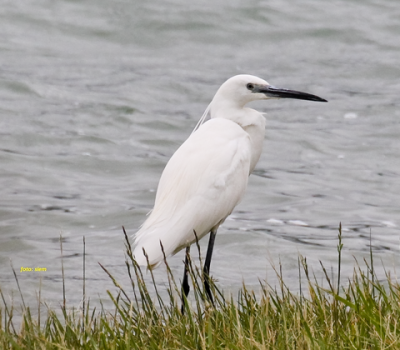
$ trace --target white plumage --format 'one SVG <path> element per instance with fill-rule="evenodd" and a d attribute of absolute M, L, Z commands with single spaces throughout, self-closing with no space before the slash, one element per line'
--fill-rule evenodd
<path fill-rule="evenodd" d="M 141 249 L 144 248 L 149 257 L 150 265 L 156 265 L 164 259 L 159 242 L 162 241 L 166 256 L 173 254 L 195 241 L 194 229 L 200 239 L 214 227 L 218 227 L 238 203 L 243 196 L 247 183 L 250 168 L 251 146 L 249 136 L 236 124 L 230 121 L 222 119 L 213 119 L 204 124 L 184 142 L 172 157 L 164 170 L 158 188 L 154 208 L 150 215 L 136 235 L 135 243 L 136 247 L 134 254 L 139 264 L 147 265 Z"/>
<path fill-rule="evenodd" d="M 253 170 L 261 154 L 265 130 L 265 120 L 260 112 L 244 106 L 250 101 L 278 97 L 284 97 L 324 101 L 316 96 L 295 91 L 273 88 L 265 80 L 249 75 L 239 75 L 229 79 L 220 87 L 209 106 L 211 119 L 200 126 L 180 147 L 171 158 L 163 171 L 158 187 L 154 208 L 134 238 L 135 249 L 133 253 L 138 263 L 146 266 L 147 262 L 143 252 L 144 248 L 149 259 L 150 267 L 155 267 L 164 260 L 160 244 L 161 240 L 166 256 L 174 254 L 195 242 L 194 229 L 199 239 L 211 231 L 216 232 L 219 226 L 233 210 L 243 197 L 248 181 L 248 177 Z"/>

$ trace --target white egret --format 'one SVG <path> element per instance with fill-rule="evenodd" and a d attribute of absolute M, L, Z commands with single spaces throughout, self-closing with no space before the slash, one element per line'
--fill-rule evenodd
<path fill-rule="evenodd" d="M 255 168 L 261 154 L 265 131 L 265 119 L 261 113 L 244 105 L 255 100 L 275 98 L 289 98 L 327 102 L 320 97 L 306 93 L 273 87 L 263 79 L 249 75 L 237 75 L 224 82 L 216 93 L 205 114 L 209 111 L 211 119 L 204 123 L 202 118 L 195 130 L 173 155 L 167 164 L 161 176 L 157 191 L 154 207 L 147 219 L 134 237 L 134 257 L 140 265 L 148 266 L 143 250 L 147 253 L 150 268 L 156 267 L 163 261 L 164 257 L 161 247 L 161 242 L 166 256 L 172 255 L 186 247 L 187 251 L 185 265 L 185 270 L 182 287 L 186 296 L 189 291 L 187 276 L 187 258 L 190 245 L 196 241 L 195 232 L 199 240 L 210 232 L 209 242 L 204 269 L 206 291 L 212 302 L 208 279 L 214 242 L 218 228 L 230 214 L 243 197 L 247 186 L 249 176 Z"/>

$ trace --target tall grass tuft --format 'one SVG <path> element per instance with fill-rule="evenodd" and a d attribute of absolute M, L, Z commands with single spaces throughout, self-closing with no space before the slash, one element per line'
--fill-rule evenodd
<path fill-rule="evenodd" d="M 167 298 L 161 296 L 153 276 L 150 285 L 145 284 L 142 271 L 132 256 L 132 250 L 126 234 L 126 267 L 132 290 L 125 290 L 105 267 L 101 265 L 119 291 L 115 294 L 107 292 L 114 305 L 113 311 L 91 309 L 88 301 L 82 313 L 68 311 L 62 306 L 63 311 L 60 316 L 49 307 L 47 317 L 42 324 L 32 317 L 29 306 L 24 307 L 23 319 L 20 328 L 15 327 L 13 320 L 13 308 L 6 304 L 4 296 L 0 289 L 3 304 L 0 309 L 1 324 L 0 329 L 0 348 L 11 349 L 228 349 L 400 349 L 400 285 L 387 274 L 385 281 L 381 282 L 375 275 L 372 258 L 366 265 L 366 273 L 356 260 L 353 276 L 341 286 L 340 271 L 342 249 L 341 230 L 339 230 L 338 259 L 338 277 L 336 286 L 321 262 L 329 288 L 322 287 L 310 270 L 306 258 L 299 256 L 299 266 L 307 281 L 308 293 L 303 292 L 299 295 L 290 291 L 283 279 L 281 266 L 275 270 L 280 281 L 279 291 L 260 281 L 260 291 L 249 290 L 244 284 L 237 297 L 224 295 L 214 282 L 210 281 L 215 306 L 208 301 L 203 285 L 202 269 L 194 264 L 189 255 L 188 267 L 192 288 L 192 298 L 183 298 L 185 313 L 181 313 L 181 289 L 171 272 L 166 259 L 165 263 L 168 276 Z M 155 298 L 151 296 L 150 290 L 156 290 Z"/>

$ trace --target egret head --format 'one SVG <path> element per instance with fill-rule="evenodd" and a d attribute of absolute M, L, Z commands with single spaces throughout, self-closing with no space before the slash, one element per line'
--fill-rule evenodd
<path fill-rule="evenodd" d="M 238 107 L 242 107 L 247 103 L 258 100 L 274 98 L 289 98 L 323 102 L 327 102 L 326 100 L 314 95 L 302 92 L 274 87 L 264 80 L 255 76 L 249 75 L 236 75 L 223 83 L 217 92 L 213 100 L 214 101 L 219 104 L 227 104 L 234 105 Z"/>

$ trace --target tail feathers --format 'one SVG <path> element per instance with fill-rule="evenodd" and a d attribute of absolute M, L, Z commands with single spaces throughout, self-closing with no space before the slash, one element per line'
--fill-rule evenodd
<path fill-rule="evenodd" d="M 157 267 L 164 259 L 164 253 L 166 258 L 167 257 L 174 254 L 183 248 L 179 239 L 179 235 L 174 235 L 174 231 L 165 227 L 161 229 L 154 228 L 146 232 L 138 232 L 135 241 L 135 246 L 133 254 L 137 262 L 140 266 L 149 266 L 151 269 Z M 148 260 L 147 259 L 144 253 L 146 253 Z"/>
<path fill-rule="evenodd" d="M 144 242 L 139 242 L 136 246 L 133 252 L 136 262 L 141 266 L 148 266 L 152 269 L 157 267 L 164 259 L 164 255 L 161 248 L 160 241 L 157 245 L 155 240 L 151 241 L 148 240 Z M 146 257 L 147 254 L 147 259 Z"/>
<path fill-rule="evenodd" d="M 195 242 L 196 238 L 193 231 L 195 231 L 199 240 L 207 234 L 212 228 L 217 227 L 230 212 L 230 207 L 224 209 L 220 202 L 226 202 L 225 197 L 221 196 L 215 201 L 213 206 L 207 205 L 209 201 L 203 196 L 196 196 L 181 209 L 162 212 L 163 215 L 159 214 L 161 211 L 154 210 L 142 227 L 135 235 L 134 250 L 134 254 L 135 258 L 139 264 L 145 266 L 150 265 L 150 268 L 157 267 L 164 259 L 164 255 L 161 248 L 161 243 L 166 257 L 176 253 L 185 247 Z M 143 253 L 143 248 L 148 256 L 149 263 Z"/>

